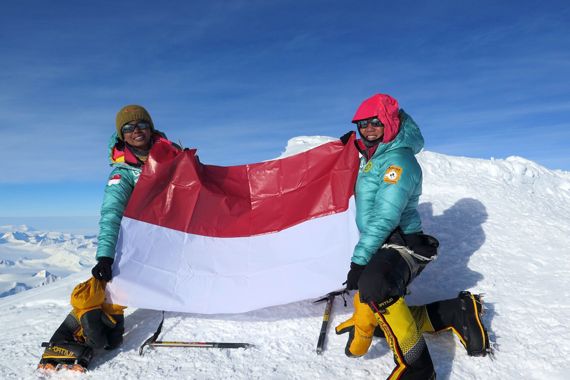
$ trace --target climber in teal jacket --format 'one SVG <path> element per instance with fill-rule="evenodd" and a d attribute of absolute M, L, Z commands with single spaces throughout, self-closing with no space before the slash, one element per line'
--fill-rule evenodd
<path fill-rule="evenodd" d="M 363 101 L 357 110 L 353 118 L 361 139 L 356 140 L 355 145 L 361 155 L 359 171 L 355 188 L 356 212 L 356 222 L 360 235 L 351 259 L 351 268 L 347 276 L 347 289 L 351 290 L 358 289 L 358 281 L 363 271 L 374 255 L 378 254 L 383 245 L 397 240 L 399 235 L 416 235 L 422 231 L 421 219 L 417 210 L 422 188 L 422 169 L 414 156 L 423 148 L 424 139 L 416 123 L 404 110 L 400 109 L 397 100 L 389 95 L 377 94 Z M 346 143 L 353 131 L 340 138 Z"/>
<path fill-rule="evenodd" d="M 358 140 L 358 146 L 362 154 L 360 167 L 355 190 L 356 195 L 357 225 L 360 232 L 360 239 L 354 250 L 352 262 L 362 265 L 366 265 L 374 254 L 398 226 L 406 234 L 419 232 L 422 228 L 417 208 L 422 189 L 422 171 L 414 155 L 423 148 L 424 140 L 418 127 L 411 117 L 402 110 L 397 113 L 400 123 L 395 120 L 391 128 L 395 128 L 396 135 L 390 140 L 386 141 L 393 133 L 387 133 L 388 126 L 384 126 L 384 137 L 381 143 L 372 146 L 367 139 Z M 369 132 L 370 124 L 358 129 L 361 134 L 374 133 L 373 127 Z M 368 115 L 355 115 L 359 118 Z"/>
<path fill-rule="evenodd" d="M 110 281 L 112 277 L 112 267 L 122 216 L 152 147 L 158 143 L 172 145 L 178 149 L 179 147 L 167 140 L 164 134 L 155 130 L 152 119 L 146 109 L 137 105 L 127 105 L 118 112 L 116 119 L 116 131 L 111 137 L 109 144 L 109 156 L 110 164 L 113 168 L 106 185 L 99 224 L 98 244 L 96 256 L 97 264 L 92 270 L 93 276 L 99 280 Z"/>
<path fill-rule="evenodd" d="M 396 366 L 388 379 L 411 380 L 435 379 L 435 371 L 423 334 L 447 330 L 452 330 L 464 345 L 469 355 L 485 355 L 488 350 L 488 335 L 480 317 L 482 310 L 479 296 L 463 290 L 456 298 L 436 302 L 426 305 L 408 306 L 405 300 L 406 289 L 412 282 L 437 255 L 438 242 L 436 238 L 423 233 L 420 216 L 417 210 L 422 188 L 422 170 L 414 156 L 422 149 L 424 141 L 417 124 L 400 108 L 396 99 L 384 94 L 377 94 L 365 100 L 359 107 L 353 119 L 361 138 L 356 141 L 356 147 L 362 155 L 355 190 L 357 226 L 361 236 L 354 249 L 346 282 L 347 290 L 358 290 L 353 300 L 355 310 L 352 317 L 336 327 L 337 334 L 350 333 L 344 352 L 348 357 L 364 356 L 368 351 L 374 335 L 381 335 L 385 337 L 393 353 Z M 340 139 L 346 144 L 349 140 L 351 132 Z"/>

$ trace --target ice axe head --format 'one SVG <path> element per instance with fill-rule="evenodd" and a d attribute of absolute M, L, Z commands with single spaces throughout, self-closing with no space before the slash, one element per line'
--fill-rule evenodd
<path fill-rule="evenodd" d="M 345 308 L 347 304 L 343 294 L 348 294 L 348 290 L 345 288 L 340 290 L 334 291 L 329 293 L 323 297 L 313 301 L 314 304 L 334 299 L 334 297 L 341 295 L 343 298 L 345 306 Z"/>

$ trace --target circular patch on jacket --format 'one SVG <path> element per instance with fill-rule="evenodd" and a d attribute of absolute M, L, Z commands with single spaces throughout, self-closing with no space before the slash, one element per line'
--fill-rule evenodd
<path fill-rule="evenodd" d="M 385 173 L 383 178 L 384 182 L 390 183 L 391 184 L 395 184 L 400 180 L 403 169 L 401 167 L 394 165 L 390 165 L 392 166 L 389 166 Z"/>
<path fill-rule="evenodd" d="M 368 161 L 368 162 L 364 167 L 363 171 L 367 173 L 368 172 L 372 169 L 373 163 L 372 165 L 372 161 Z"/>

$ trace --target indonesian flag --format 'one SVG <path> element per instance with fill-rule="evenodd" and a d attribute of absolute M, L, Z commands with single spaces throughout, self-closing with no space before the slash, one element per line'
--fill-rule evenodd
<path fill-rule="evenodd" d="M 195 150 L 175 151 L 166 144 L 155 144 L 125 211 L 116 250 L 113 280 L 107 286 L 108 300 L 113 303 L 134 307 L 161 310 L 210 314 L 217 313 L 237 313 L 317 297 L 341 287 L 345 279 L 353 249 L 358 240 L 353 193 L 359 163 L 357 150 L 353 147 L 353 139 L 345 146 L 335 140 L 294 156 L 248 165 L 225 167 L 200 164 Z"/>

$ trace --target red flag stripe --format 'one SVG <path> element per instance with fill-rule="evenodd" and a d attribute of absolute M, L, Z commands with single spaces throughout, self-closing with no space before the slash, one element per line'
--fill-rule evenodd
<path fill-rule="evenodd" d="M 176 152 L 165 144 L 155 144 L 125 212 L 125 217 L 193 234 L 214 237 L 244 237 L 280 231 L 310 219 L 348 210 L 348 199 L 353 193 L 358 167 L 358 154 L 351 141 L 345 147 L 339 142 L 331 142 L 293 156 L 266 162 L 239 166 L 223 167 L 198 163 L 195 150 Z"/>

